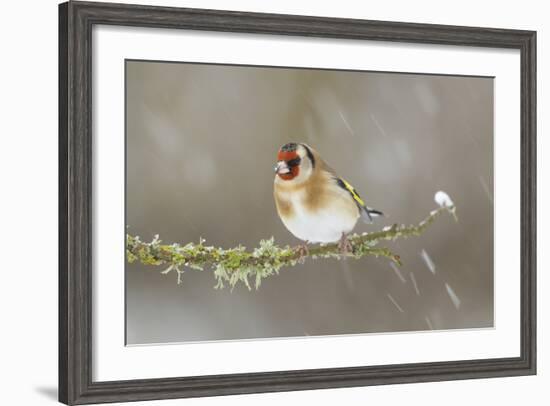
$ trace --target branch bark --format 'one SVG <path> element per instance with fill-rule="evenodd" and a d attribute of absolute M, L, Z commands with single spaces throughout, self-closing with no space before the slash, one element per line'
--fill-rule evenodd
<path fill-rule="evenodd" d="M 310 247 L 308 253 L 304 254 L 297 247 L 293 248 L 288 246 L 280 247 L 275 244 L 273 239 L 261 240 L 259 246 L 250 252 L 240 245 L 231 249 L 225 249 L 205 245 L 202 239 L 197 243 L 192 242 L 184 245 L 176 243 L 169 245 L 163 244 L 158 235 L 150 242 L 142 242 L 139 237 L 126 234 L 126 255 L 129 263 L 137 261 L 147 265 L 168 265 L 161 274 L 167 274 L 173 271 L 177 273 L 177 281 L 181 284 L 184 267 L 199 270 L 211 268 L 217 281 L 216 288 L 223 288 L 227 282 L 232 288 L 240 281 L 251 290 L 251 278 L 256 289 L 266 277 L 278 273 L 281 268 L 293 266 L 308 259 L 325 258 L 341 259 L 346 256 L 358 259 L 368 255 L 385 257 L 400 265 L 400 257 L 387 248 L 376 246 L 382 241 L 418 236 L 443 213 L 451 214 L 457 220 L 455 207 L 450 200 L 440 203 L 440 207 L 429 214 L 426 218 L 416 225 L 392 225 L 377 232 L 354 234 L 348 237 L 352 250 L 346 254 L 342 253 L 337 243 L 325 244 Z"/>

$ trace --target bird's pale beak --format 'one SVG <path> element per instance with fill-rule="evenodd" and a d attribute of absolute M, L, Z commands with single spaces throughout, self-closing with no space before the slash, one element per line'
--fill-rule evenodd
<path fill-rule="evenodd" d="M 280 174 L 286 174 L 290 172 L 290 169 L 286 162 L 287 161 L 278 161 L 274 168 L 275 173 Z"/>

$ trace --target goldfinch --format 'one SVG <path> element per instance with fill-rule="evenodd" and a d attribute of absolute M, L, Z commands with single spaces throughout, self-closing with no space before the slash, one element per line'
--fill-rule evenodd
<path fill-rule="evenodd" d="M 346 235 L 353 230 L 359 218 L 368 223 L 372 223 L 374 217 L 383 216 L 383 212 L 367 207 L 357 192 L 347 181 L 340 177 L 331 169 L 314 149 L 303 143 L 287 143 L 280 148 L 277 155 L 277 162 L 275 166 L 274 195 L 277 211 L 285 227 L 296 237 L 304 242 L 302 248 L 307 252 L 307 243 L 327 243 L 339 241 L 339 247 L 343 253 L 349 252 L 351 248 Z"/>

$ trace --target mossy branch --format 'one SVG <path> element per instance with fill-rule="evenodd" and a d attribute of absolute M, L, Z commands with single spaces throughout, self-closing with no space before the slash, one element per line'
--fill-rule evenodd
<path fill-rule="evenodd" d="M 142 242 L 138 236 L 126 235 L 126 255 L 129 263 L 137 261 L 147 265 L 167 265 L 161 274 L 167 274 L 173 271 L 177 272 L 177 282 L 181 284 L 184 267 L 197 270 L 212 269 L 217 282 L 215 288 L 223 288 L 226 283 L 233 287 L 240 281 L 251 290 L 251 279 L 257 290 L 263 279 L 279 272 L 281 268 L 294 266 L 308 259 L 329 258 L 339 259 L 345 256 L 357 259 L 369 255 L 377 257 L 385 257 L 396 263 L 401 264 L 400 257 L 385 247 L 376 247 L 382 241 L 421 235 L 430 224 L 443 213 L 449 213 L 457 220 L 455 206 L 446 194 L 446 199 L 439 201 L 436 194 L 436 201 L 440 204 L 439 208 L 433 211 L 422 221 L 416 225 L 392 225 L 377 232 L 354 234 L 347 237 L 353 250 L 346 254 L 342 253 L 338 243 L 323 244 L 310 247 L 306 254 L 288 246 L 280 247 L 275 244 L 274 239 L 261 240 L 259 246 L 252 251 L 247 251 L 243 245 L 230 249 L 223 249 L 205 245 L 205 241 L 201 238 L 198 243 L 191 242 L 184 245 L 175 243 L 170 245 L 162 244 L 158 235 L 150 242 Z"/>

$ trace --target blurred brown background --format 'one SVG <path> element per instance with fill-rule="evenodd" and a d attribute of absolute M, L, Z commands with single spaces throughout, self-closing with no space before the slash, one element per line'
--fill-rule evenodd
<path fill-rule="evenodd" d="M 137 344 L 229 339 L 486 327 L 493 326 L 493 79 L 487 78 L 208 65 L 127 61 L 127 231 L 149 241 L 157 232 L 165 243 L 197 241 L 203 236 L 208 244 L 230 248 L 240 243 L 253 248 L 260 239 L 272 237 L 281 245 L 298 243 L 277 217 L 272 194 L 274 165 L 278 147 L 289 141 L 306 142 L 318 150 L 328 163 L 353 184 L 367 203 L 388 215 L 373 226 L 359 224 L 355 231 L 375 230 L 392 223 L 417 223 L 436 207 L 432 197 L 437 190 L 446 190 L 458 207 L 459 224 L 447 216 L 442 217 L 421 236 L 388 244 L 405 262 L 398 272 L 385 259 L 335 260 L 309 261 L 265 280 L 258 291 L 249 291 L 243 286 L 215 291 L 213 272 L 186 270 L 182 285 L 176 285 L 176 274 L 160 275 L 161 268 L 127 264 L 127 344 Z M 432 273 L 423 250 L 436 267 Z"/>

